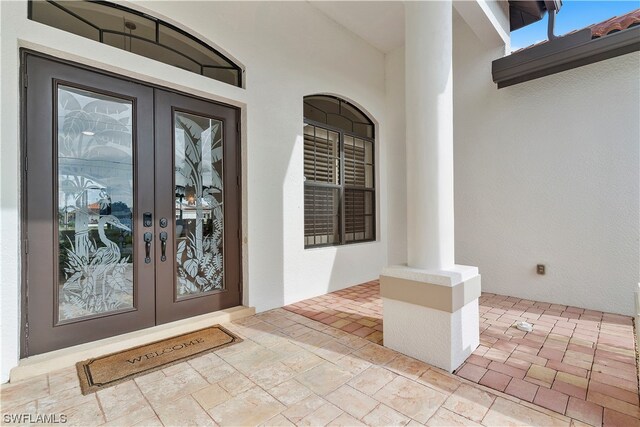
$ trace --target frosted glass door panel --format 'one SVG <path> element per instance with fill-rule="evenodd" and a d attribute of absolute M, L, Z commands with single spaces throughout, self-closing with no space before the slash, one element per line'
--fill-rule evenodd
<path fill-rule="evenodd" d="M 133 226 L 133 176 L 132 105 L 130 101 L 59 84 L 57 88 L 58 232 L 58 321 L 66 321 L 132 308 L 134 299 L 132 230 Z"/>
<path fill-rule="evenodd" d="M 224 289 L 223 270 L 223 158 L 222 121 L 183 112 L 174 112 L 175 209 L 176 263 L 176 294 L 178 298 Z"/>

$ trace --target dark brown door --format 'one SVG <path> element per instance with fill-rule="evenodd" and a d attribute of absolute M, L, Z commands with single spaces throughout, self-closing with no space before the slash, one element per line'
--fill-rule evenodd
<path fill-rule="evenodd" d="M 156 89 L 155 97 L 156 159 L 156 211 L 158 220 L 156 251 L 161 254 L 157 268 L 157 284 L 156 291 L 157 323 L 164 323 L 240 304 L 240 272 L 239 223 L 240 211 L 238 132 L 238 111 L 228 107 L 170 92 Z"/>
<path fill-rule="evenodd" d="M 24 204 L 25 272 L 23 357 L 70 346 L 240 304 L 238 232 L 237 150 L 236 109 L 178 95 L 140 83 L 27 53 L 22 63 L 26 70 L 24 114 L 25 158 Z M 190 104 L 195 110 L 180 109 Z M 196 124 L 209 127 L 196 130 Z M 177 188 L 184 187 L 184 198 Z"/>

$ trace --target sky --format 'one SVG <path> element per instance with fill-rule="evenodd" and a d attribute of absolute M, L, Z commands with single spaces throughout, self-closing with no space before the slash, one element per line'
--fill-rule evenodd
<path fill-rule="evenodd" d="M 640 8 L 640 0 L 606 1 L 586 0 L 564 0 L 561 8 L 556 17 L 555 30 L 555 35 L 562 35 L 577 29 L 583 28 L 592 24 L 601 22 L 611 17 L 621 15 L 633 10 Z M 528 46 L 547 39 L 547 16 L 545 15 L 542 20 L 511 33 L 511 41 L 512 51 Z"/>

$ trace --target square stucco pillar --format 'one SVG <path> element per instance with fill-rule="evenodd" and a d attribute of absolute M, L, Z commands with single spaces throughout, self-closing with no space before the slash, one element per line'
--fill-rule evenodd
<path fill-rule="evenodd" d="M 393 349 L 451 372 L 457 368 L 479 344 L 479 325 L 478 298 L 480 294 L 480 277 L 476 267 L 454 265 L 453 120 L 452 63 L 452 2 L 448 0 L 434 2 L 405 2 L 405 63 L 407 214 L 407 265 L 387 267 L 381 276 L 381 295 L 383 299 L 384 345 Z"/>
<path fill-rule="evenodd" d="M 453 271 L 445 272 L 441 271 L 435 272 L 403 266 L 393 266 L 385 269 L 380 278 L 380 290 L 383 301 L 383 323 L 384 345 L 412 357 L 451 372 L 460 366 L 479 345 L 479 313 L 478 300 L 481 290 L 481 279 L 476 267 L 456 266 Z"/>

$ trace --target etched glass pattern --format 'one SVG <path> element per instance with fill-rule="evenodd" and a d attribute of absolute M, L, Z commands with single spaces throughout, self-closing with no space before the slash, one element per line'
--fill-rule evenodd
<path fill-rule="evenodd" d="M 133 199 L 132 102 L 68 86 L 59 85 L 57 89 L 57 134 L 58 244 L 58 321 L 65 321 L 133 307 L 133 254 L 132 237 Z"/>
<path fill-rule="evenodd" d="M 178 298 L 213 291 L 224 289 L 223 274 L 223 157 L 222 122 L 214 119 L 177 111 L 174 116 L 175 174 L 176 256 L 177 268 L 176 293 Z"/>

